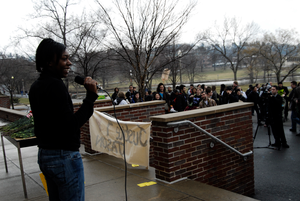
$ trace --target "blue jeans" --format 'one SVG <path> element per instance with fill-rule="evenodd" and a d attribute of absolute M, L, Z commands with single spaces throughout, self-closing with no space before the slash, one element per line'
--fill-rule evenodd
<path fill-rule="evenodd" d="M 296 110 L 292 110 L 291 116 L 292 124 L 292 128 L 290 129 L 296 130 L 296 124 L 300 124 L 300 120 L 297 116 L 297 111 Z"/>
<path fill-rule="evenodd" d="M 49 200 L 52 201 L 84 201 L 84 172 L 82 160 L 80 153 L 77 151 L 53 150 L 48 150 L 40 148 L 38 154 L 38 164 L 46 179 L 49 195 Z"/>

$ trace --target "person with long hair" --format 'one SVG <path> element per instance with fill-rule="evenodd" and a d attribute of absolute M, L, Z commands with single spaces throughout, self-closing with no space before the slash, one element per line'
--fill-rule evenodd
<path fill-rule="evenodd" d="M 45 177 L 47 184 L 49 196 L 49 200 L 61 200 L 84 201 L 84 171 L 81 156 L 79 152 L 80 142 L 80 129 L 87 121 L 93 113 L 94 102 L 97 98 L 97 82 L 90 77 L 84 78 L 84 86 L 87 91 L 86 96 L 79 110 L 75 114 L 74 111 L 72 101 L 67 89 L 62 79 L 67 77 L 69 73 L 71 64 L 70 56 L 64 45 L 49 38 L 41 41 L 36 51 L 36 70 L 41 73 L 39 77 L 32 85 L 29 92 L 29 99 L 34 120 L 34 132 L 37 138 L 38 150 L 38 163 L 41 170 Z"/>
<path fill-rule="evenodd" d="M 138 92 L 137 91 L 134 97 L 133 96 L 132 103 L 144 102 L 142 101 L 144 100 L 140 97 L 140 93 Z"/>
<path fill-rule="evenodd" d="M 223 98 L 226 92 L 225 91 L 226 87 L 225 84 L 221 84 L 220 91 L 220 92 L 218 95 L 219 102 L 218 100 L 219 105 L 223 104 Z"/>
<path fill-rule="evenodd" d="M 165 106 L 165 113 L 168 113 L 170 108 L 170 100 L 169 95 L 166 91 L 166 89 L 163 83 L 159 83 L 157 87 L 157 88 L 156 92 L 153 96 L 155 96 L 156 93 L 157 93 L 163 98 L 161 99 L 166 101 Z"/>
<path fill-rule="evenodd" d="M 114 88 L 114 92 L 112 96 L 112 100 L 113 100 L 117 99 L 119 91 L 119 88 L 115 87 L 117 88 Z"/>

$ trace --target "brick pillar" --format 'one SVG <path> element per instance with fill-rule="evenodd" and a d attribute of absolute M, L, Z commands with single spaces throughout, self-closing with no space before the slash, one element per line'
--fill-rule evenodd
<path fill-rule="evenodd" d="M 0 107 L 7 108 L 9 109 L 10 107 L 10 97 L 9 96 L 1 95 L 0 96 Z"/>
<path fill-rule="evenodd" d="M 239 155 L 213 140 L 205 134 L 190 125 L 181 125 L 174 127 L 167 126 L 167 122 L 176 122 L 184 120 L 189 120 L 242 153 L 246 153 L 253 150 L 252 116 L 250 106 L 253 104 L 245 103 L 239 103 L 235 104 L 230 104 L 223 106 L 216 106 L 212 108 L 202 109 L 173 114 L 164 115 L 157 117 L 151 117 L 152 121 L 152 128 L 154 156 L 154 165 L 156 169 L 156 178 L 169 182 L 174 182 L 181 179 L 188 178 L 238 193 L 246 195 L 250 195 L 254 194 L 254 170 L 253 155 L 249 156 L 246 161 Z M 210 142 L 214 142 L 214 148 L 210 147 Z"/>

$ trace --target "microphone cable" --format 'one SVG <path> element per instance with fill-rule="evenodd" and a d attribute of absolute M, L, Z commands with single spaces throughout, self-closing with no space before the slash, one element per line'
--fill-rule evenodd
<path fill-rule="evenodd" d="M 97 84 L 97 89 L 100 90 L 104 91 L 107 94 L 111 100 L 114 107 L 114 113 L 116 121 L 122 133 L 123 139 L 123 152 L 124 156 L 125 170 L 125 197 L 126 201 L 127 201 L 127 166 L 125 150 L 125 135 L 123 130 L 119 123 L 118 119 L 117 118 L 115 109 L 115 105 L 111 97 L 107 91 L 103 89 L 99 86 Z M 74 81 L 79 84 L 82 85 L 84 85 L 84 79 L 86 79 L 80 76 L 76 76 Z"/>
<path fill-rule="evenodd" d="M 125 147 L 125 135 L 121 126 L 120 125 L 116 115 L 115 105 L 113 100 L 111 96 L 110 96 L 108 92 L 100 87 L 99 86 L 99 90 L 101 90 L 105 92 L 109 97 L 113 105 L 114 109 L 114 113 L 116 121 L 122 133 L 123 139 L 123 152 L 124 156 L 125 170 L 125 200 L 127 201 L 127 164 L 126 160 Z"/>

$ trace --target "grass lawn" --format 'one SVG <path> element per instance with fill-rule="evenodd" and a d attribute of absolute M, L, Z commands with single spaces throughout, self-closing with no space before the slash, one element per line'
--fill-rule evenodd
<path fill-rule="evenodd" d="M 19 101 L 20 104 L 29 105 L 29 98 L 20 98 L 20 103 Z"/>

